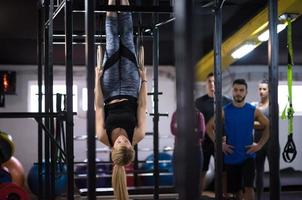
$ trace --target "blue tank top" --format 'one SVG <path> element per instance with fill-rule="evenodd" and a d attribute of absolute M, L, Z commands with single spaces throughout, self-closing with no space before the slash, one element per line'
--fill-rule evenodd
<path fill-rule="evenodd" d="M 227 164 L 238 164 L 242 162 L 248 158 L 255 158 L 256 154 L 255 153 L 251 154 L 246 154 L 246 146 L 253 144 L 253 136 L 254 120 L 255 106 L 251 105 L 252 104 L 247 103 L 242 107 L 238 108 L 231 103 L 224 107 L 224 127 L 227 140 L 227 144 L 234 146 L 233 153 L 229 155 L 224 155 L 224 162 Z"/>

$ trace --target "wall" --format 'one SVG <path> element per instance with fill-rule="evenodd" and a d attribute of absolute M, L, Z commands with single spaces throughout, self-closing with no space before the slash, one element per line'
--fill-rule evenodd
<path fill-rule="evenodd" d="M 0 119 L 0 129 L 12 135 L 16 146 L 15 155 L 23 164 L 27 172 L 37 159 L 37 123 L 32 119 Z M 36 66 L 5 66 L 0 66 L 2 70 L 8 69 L 17 71 L 17 88 L 16 95 L 6 95 L 6 108 L 0 108 L 0 112 L 28 112 L 28 85 L 29 81 L 37 80 Z M 258 98 L 257 89 L 258 81 L 267 77 L 267 67 L 259 66 L 238 66 L 230 68 L 223 75 L 223 93 L 227 95 L 231 96 L 231 83 L 236 78 L 246 78 L 248 82 L 249 86 L 247 101 L 256 101 Z M 164 93 L 159 98 L 159 111 L 162 113 L 167 113 L 171 114 L 175 109 L 176 105 L 175 78 L 175 72 L 173 67 L 160 68 L 159 85 L 159 91 Z M 294 137 L 298 151 L 297 157 L 293 163 L 289 164 L 285 163 L 280 156 L 280 161 L 281 168 L 292 166 L 297 169 L 302 170 L 302 158 L 301 149 L 299 144 L 302 140 L 302 134 L 298 133 L 302 131 L 301 116 L 296 116 L 294 120 Z M 166 146 L 173 147 L 174 139 L 171 135 L 169 127 L 171 115 L 168 117 L 161 117 L 159 122 L 160 138 L 160 151 Z M 80 110 L 82 108 L 78 107 L 78 114 L 74 119 L 74 136 L 86 135 L 86 113 Z M 86 80 L 84 68 L 79 67 L 75 67 L 74 74 L 74 83 L 78 85 L 78 94 L 80 98 L 82 92 L 81 88 L 85 87 Z M 83 161 L 86 157 L 86 139 L 79 141 L 75 141 L 74 149 L 75 155 L 75 161 Z M 280 146 L 282 151 L 287 139 L 287 121 L 280 120 Z M 144 140 L 138 146 L 139 150 L 153 149 L 153 136 L 146 136 Z M 65 72 L 63 67 L 55 67 L 54 75 L 56 80 L 64 80 Z M 205 83 L 196 83 L 196 97 L 205 93 Z M 152 91 L 152 70 L 148 67 L 148 91 Z M 301 68 L 297 68 L 294 74 L 295 80 L 302 80 Z M 286 76 L 286 67 L 280 67 L 280 81 L 284 80 Z M 147 132 L 152 132 L 153 123 L 152 117 L 148 117 Z M 97 158 L 104 160 L 109 160 L 108 153 L 97 153 Z M 142 160 L 148 155 L 153 152 L 148 151 L 141 151 L 138 158 Z M 150 95 L 149 100 L 148 111 L 152 113 L 152 102 Z M 97 148 L 103 148 L 104 146 L 97 142 Z"/>

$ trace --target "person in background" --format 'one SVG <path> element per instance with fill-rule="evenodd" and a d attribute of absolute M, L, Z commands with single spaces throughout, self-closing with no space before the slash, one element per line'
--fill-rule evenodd
<path fill-rule="evenodd" d="M 254 188 L 255 166 L 255 162 L 256 152 L 260 150 L 266 143 L 269 137 L 269 120 L 262 113 L 259 109 L 249 103 L 245 102 L 248 87 L 246 81 L 243 79 L 236 79 L 233 83 L 232 89 L 233 99 L 232 103 L 225 106 L 222 113 L 225 134 L 222 145 L 222 150 L 224 154 L 224 163 L 227 176 L 227 181 L 228 191 L 234 194 L 235 198 L 238 200 L 255 200 Z M 254 121 L 258 121 L 260 126 L 264 127 L 258 143 L 254 143 L 253 135 Z M 215 132 L 215 125 L 214 118 L 211 118 L 207 126 L 207 131 L 214 136 Z"/>
<path fill-rule="evenodd" d="M 264 169 L 265 162 L 266 156 L 269 161 L 271 158 L 270 154 L 269 156 L 270 140 L 268 140 L 268 142 L 264 145 L 262 149 L 257 152 L 256 153 L 256 182 L 255 180 L 256 186 L 256 198 L 257 200 L 261 200 L 263 197 L 263 191 L 264 185 L 263 187 Z M 268 119 L 269 117 L 269 91 L 268 80 L 263 80 L 259 83 L 258 88 L 258 89 L 260 100 L 260 101 L 255 103 L 255 105 Z M 262 134 L 263 128 L 259 123 L 259 122 L 255 121 L 254 128 L 255 128 L 254 135 L 254 140 L 256 143 L 259 142 Z"/>
<path fill-rule="evenodd" d="M 205 119 L 205 123 L 207 124 L 209 120 L 213 117 L 214 113 L 214 104 L 215 86 L 215 82 L 214 75 L 212 72 L 207 75 L 206 84 L 207 94 L 204 95 L 200 97 L 195 100 L 195 107 L 203 114 Z M 203 168 L 202 179 L 203 181 L 201 185 L 201 191 L 203 192 L 205 188 L 205 184 L 206 180 L 205 178 L 207 170 L 208 172 L 211 156 L 215 157 L 215 149 L 213 141 L 215 140 L 214 137 L 206 132 L 205 137 L 202 144 L 203 156 L 204 160 L 203 164 Z M 222 104 L 225 105 L 233 101 L 229 98 L 223 95 L 222 100 Z"/>
<path fill-rule="evenodd" d="M 204 117 L 202 113 L 198 111 L 196 111 L 196 124 L 197 122 L 195 129 L 196 134 L 199 136 L 199 140 L 200 146 L 201 147 L 202 147 L 202 143 L 204 138 L 205 132 L 205 122 Z M 172 134 L 173 135 L 175 136 L 175 140 L 177 140 L 177 118 L 176 111 L 175 111 L 172 116 L 172 117 L 170 125 L 170 130 Z M 204 176 L 201 176 L 201 184 L 203 181 Z M 201 159 L 201 163 L 203 163 L 203 159 Z M 201 148 L 201 152 L 202 152 L 202 148 Z M 202 169 L 201 172 L 203 173 Z"/>

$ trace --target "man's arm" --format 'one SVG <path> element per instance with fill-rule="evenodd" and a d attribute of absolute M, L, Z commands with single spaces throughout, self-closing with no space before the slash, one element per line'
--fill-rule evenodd
<path fill-rule="evenodd" d="M 202 139 L 204 138 L 204 135 L 206 131 L 205 121 L 204 116 L 202 112 L 197 112 L 197 128 L 199 137 Z"/>
<path fill-rule="evenodd" d="M 210 138 L 214 143 L 215 141 L 215 129 L 216 127 L 215 122 L 215 118 L 214 116 L 207 122 L 206 127 L 206 133 Z M 224 121 L 224 112 L 222 109 L 222 121 Z"/>

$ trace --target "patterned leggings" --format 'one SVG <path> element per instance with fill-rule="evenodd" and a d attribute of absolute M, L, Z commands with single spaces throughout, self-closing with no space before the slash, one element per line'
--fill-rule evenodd
<path fill-rule="evenodd" d="M 133 26 L 131 13 L 126 12 L 122 13 L 118 13 L 118 17 L 106 17 L 106 51 L 104 57 L 104 64 L 103 62 L 104 69 L 101 84 L 105 102 L 109 101 L 115 97 L 120 96 L 131 96 L 137 98 L 138 96 L 140 84 L 140 79 L 138 69 L 138 67 L 133 38 Z"/>

